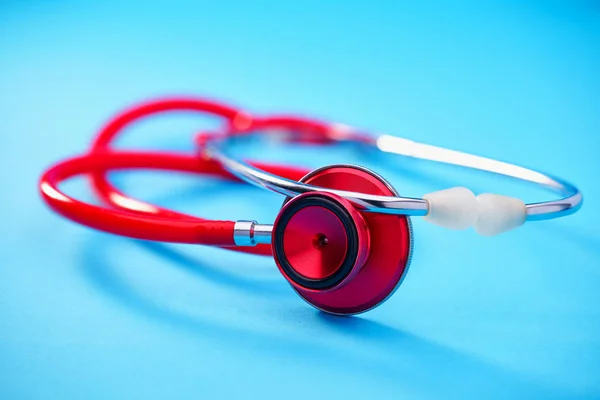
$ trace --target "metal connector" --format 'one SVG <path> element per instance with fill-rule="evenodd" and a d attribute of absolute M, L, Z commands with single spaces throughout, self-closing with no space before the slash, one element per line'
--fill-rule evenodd
<path fill-rule="evenodd" d="M 236 221 L 234 228 L 234 241 L 237 246 L 254 246 L 258 244 L 270 244 L 273 226 L 266 224 L 259 224 L 255 221 L 245 221 Z"/>

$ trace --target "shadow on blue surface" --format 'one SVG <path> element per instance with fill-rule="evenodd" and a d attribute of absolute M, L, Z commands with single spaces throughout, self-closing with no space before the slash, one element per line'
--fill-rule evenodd
<path fill-rule="evenodd" d="M 145 293 L 119 273 L 117 266 L 110 265 L 104 253 L 110 251 L 110 237 L 106 237 L 107 244 L 89 243 L 85 248 L 81 264 L 85 278 L 96 289 L 139 317 L 158 322 L 157 329 L 162 325 L 177 328 L 203 341 L 236 342 L 239 346 L 252 349 L 263 357 L 279 358 L 284 356 L 310 367 L 316 365 L 327 370 L 369 375 L 370 379 L 381 380 L 397 389 L 409 393 L 419 392 L 439 399 L 450 393 L 459 398 L 473 397 L 498 398 L 575 398 L 574 393 L 567 393 L 551 384 L 487 362 L 476 356 L 427 339 L 395 327 L 371 320 L 367 316 L 341 317 L 329 315 L 313 309 L 299 300 L 302 306 L 273 316 L 281 326 L 291 326 L 296 334 L 278 334 L 276 327 L 272 332 L 262 332 L 244 327 L 242 323 L 233 326 L 201 316 L 170 309 L 149 293 Z M 165 244 L 116 238 L 130 245 L 138 246 L 165 260 L 170 265 L 191 273 L 198 279 L 225 287 L 233 288 L 240 293 L 280 298 L 293 294 L 290 288 L 274 281 L 251 279 L 206 263 Z M 208 187 L 193 186 L 176 193 L 171 192 L 160 197 L 158 204 L 183 204 L 209 198 L 213 201 L 221 195 L 231 195 L 231 190 L 246 190 L 244 186 L 233 184 L 219 184 Z M 568 226 L 538 226 L 555 240 L 566 240 L 588 251 L 600 252 L 599 238 Z M 399 163 L 391 163 L 385 167 L 394 167 L 393 172 L 409 179 L 424 181 L 441 186 L 448 186 L 448 180 L 423 171 L 408 170 Z M 315 331 L 335 339 L 329 341 L 307 340 Z M 274 197 L 273 204 L 279 203 L 280 198 Z M 258 199 L 267 199 L 257 192 Z M 257 201 L 258 206 L 269 202 Z"/>
<path fill-rule="evenodd" d="M 566 223 L 556 221 L 552 225 L 540 223 L 532 225 L 544 235 L 552 237 L 552 239 L 567 242 L 585 252 L 588 252 L 600 256 L 600 231 L 594 232 L 575 227 Z"/>
<path fill-rule="evenodd" d="M 492 364 L 469 354 L 429 340 L 397 328 L 361 317 L 339 317 L 330 315 L 305 307 L 278 315 L 281 324 L 294 327 L 300 335 L 280 335 L 224 325 L 198 316 L 172 310 L 159 304 L 150 293 L 143 293 L 119 274 L 117 266 L 110 265 L 105 254 L 111 250 L 110 243 L 101 243 L 97 238 L 85 246 L 80 263 L 84 277 L 93 287 L 126 309 L 140 317 L 158 322 L 157 329 L 162 325 L 178 328 L 204 341 L 236 342 L 241 346 L 252 349 L 262 357 L 289 357 L 295 363 L 305 363 L 329 370 L 368 375 L 374 380 L 384 380 L 386 384 L 409 393 L 419 392 L 439 398 L 451 393 L 459 398 L 475 396 L 490 398 L 549 398 L 566 396 L 559 389 L 550 387 L 546 384 Z M 166 247 L 144 244 L 145 248 L 151 250 L 157 255 L 196 271 L 209 268 Z M 245 283 L 229 275 L 203 271 L 195 275 L 200 279 L 208 279 L 240 289 Z M 328 336 L 340 337 L 326 344 L 318 342 L 307 341 L 302 331 L 308 325 L 319 328 Z M 259 285 L 261 291 L 266 289 L 268 284 Z"/>
<path fill-rule="evenodd" d="M 183 269 L 194 274 L 203 279 L 208 280 L 216 284 L 230 286 L 243 292 L 259 293 L 266 296 L 277 296 L 285 293 L 285 287 L 278 286 L 259 280 L 248 280 L 238 275 L 207 265 L 192 257 L 176 250 L 164 244 L 154 242 L 136 241 L 134 242 L 154 254 L 167 260 L 172 265 Z"/>

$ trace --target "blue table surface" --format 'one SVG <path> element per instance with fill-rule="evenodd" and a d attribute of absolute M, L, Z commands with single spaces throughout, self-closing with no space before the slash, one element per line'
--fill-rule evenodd
<path fill-rule="evenodd" d="M 2 197 L 0 211 L 0 397 L 8 399 L 175 398 L 600 398 L 600 186 L 600 6 L 594 1 L 415 2 L 310 2 L 163 2 L 5 1 L 0 4 L 0 133 Z M 84 151 L 99 128 L 120 109 L 153 97 L 179 94 L 209 97 L 260 113 L 290 112 L 322 118 L 513 162 L 558 175 L 580 186 L 585 198 L 582 210 L 568 218 L 530 224 L 495 238 L 478 237 L 472 230 L 452 232 L 413 217 L 415 245 L 411 270 L 396 295 L 371 312 L 350 318 L 330 317 L 305 304 L 287 285 L 270 258 L 245 255 L 206 247 L 152 243 L 122 238 L 83 227 L 52 213 L 41 201 L 36 183 L 49 164 Z M 148 171 L 112 174 L 117 185 L 138 198 L 210 218 L 273 220 L 282 202 L 281 196 L 247 186 L 194 177 Z M 529 202 L 551 199 L 551 192 L 499 178 L 400 159 L 384 159 L 343 149 L 317 151 L 304 148 L 266 149 L 252 147 L 251 155 L 265 159 L 293 161 L 311 168 L 343 161 L 366 165 L 386 177 L 402 194 L 414 196 L 456 185 L 522 197 Z M 200 129 L 219 126 L 212 118 L 176 114 L 147 120 L 131 128 L 118 147 L 193 151 L 192 135 Z M 93 202 L 85 181 L 78 178 L 64 186 L 73 195 Z"/>

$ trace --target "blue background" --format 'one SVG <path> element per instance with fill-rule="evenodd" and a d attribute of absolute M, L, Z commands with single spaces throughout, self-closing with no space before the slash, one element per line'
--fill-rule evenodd
<path fill-rule="evenodd" d="M 5 398 L 381 398 L 600 398 L 600 231 L 598 174 L 600 170 L 600 6 L 594 1 L 418 2 L 166 2 L 3 1 L 0 6 L 0 133 L 2 196 L 0 206 L 0 397 Z M 581 187 L 586 201 L 580 212 L 566 219 L 530 224 L 496 238 L 481 238 L 472 231 L 451 232 L 414 218 L 415 251 L 411 270 L 399 291 L 381 307 L 355 318 L 332 318 L 308 306 L 288 287 L 270 259 L 203 247 L 147 243 L 112 236 L 76 225 L 48 211 L 37 194 L 37 180 L 47 165 L 85 150 L 99 127 L 118 110 L 141 100 L 168 94 L 192 94 L 227 101 L 255 112 L 297 112 L 522 164 L 563 176 Z M 115 173 L 119 186 L 136 197 L 199 215 L 227 219 L 252 218 L 271 223 L 283 198 L 249 187 L 162 173 Z M 549 199 L 551 194 L 526 185 L 405 160 L 383 160 L 345 150 L 319 152 L 291 149 L 282 152 L 262 151 L 261 158 L 292 160 L 311 167 L 342 161 L 361 163 L 386 176 L 402 194 L 415 196 L 461 183 L 475 190 L 517 195 L 531 202 Z M 193 150 L 191 135 L 201 127 L 217 127 L 211 119 L 180 115 L 146 121 L 131 129 L 119 146 Z M 78 179 L 65 185 L 69 193 L 90 200 L 89 189 Z"/>

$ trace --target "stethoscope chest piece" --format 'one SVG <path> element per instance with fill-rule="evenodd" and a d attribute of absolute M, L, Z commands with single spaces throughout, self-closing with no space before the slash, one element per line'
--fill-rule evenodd
<path fill-rule="evenodd" d="M 299 295 L 310 304 L 323 311 L 336 314 L 357 314 L 378 306 L 390 296 L 401 282 L 409 266 L 412 247 L 412 235 L 409 217 L 376 213 L 361 212 L 345 199 L 330 192 L 310 192 L 286 200 L 274 224 L 272 244 L 274 257 L 279 270 Z M 399 195 L 383 178 L 367 169 L 349 165 L 334 165 L 318 169 L 303 177 L 301 182 L 326 188 L 353 191 L 376 195 Z"/>

